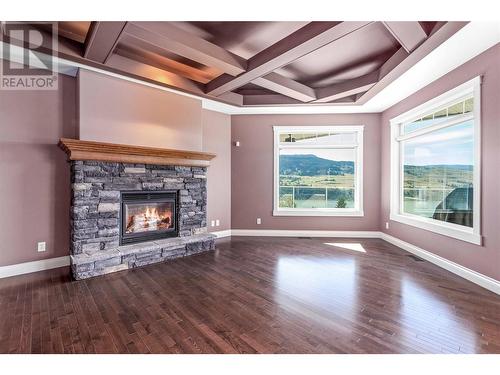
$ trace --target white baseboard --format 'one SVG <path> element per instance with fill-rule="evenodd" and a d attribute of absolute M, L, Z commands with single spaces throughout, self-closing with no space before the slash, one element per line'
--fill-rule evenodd
<path fill-rule="evenodd" d="M 217 238 L 219 238 L 230 237 L 232 234 L 232 230 L 230 229 L 226 230 L 219 231 L 211 232 L 209 233 L 217 236 Z"/>
<path fill-rule="evenodd" d="M 234 236 L 260 236 L 264 237 L 268 236 L 285 237 L 330 237 L 363 238 L 378 238 L 386 241 L 402 249 L 420 257 L 434 264 L 476 284 L 499 295 L 500 295 L 500 282 L 494 279 L 460 265 L 388 234 L 378 231 L 333 231 L 311 230 L 255 230 L 234 229 L 215 232 L 211 232 L 219 238 Z M 70 265 L 69 256 L 62 256 L 64 257 L 54 258 L 0 267 L 0 278 L 13 276 L 67 266 Z"/>
<path fill-rule="evenodd" d="M 464 278 L 482 287 L 500 295 L 500 282 L 494 279 L 467 268 L 456 263 L 441 257 L 421 248 L 385 233 L 380 232 L 380 238 L 402 249 L 420 257 L 463 278 Z"/>
<path fill-rule="evenodd" d="M 231 229 L 231 236 L 263 236 L 286 237 L 324 237 L 369 238 L 379 238 L 379 232 L 375 231 L 338 231 L 316 230 L 269 230 L 263 229 L 261 230 Z"/>
<path fill-rule="evenodd" d="M 53 258 L 17 264 L 5 266 L 0 267 L 0 278 L 4 278 L 12 276 L 19 275 L 62 267 L 69 266 L 70 262 L 69 256 L 62 256 L 64 257 Z"/>

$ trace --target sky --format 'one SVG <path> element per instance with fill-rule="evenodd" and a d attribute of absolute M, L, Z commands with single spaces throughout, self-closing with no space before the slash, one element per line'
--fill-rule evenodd
<path fill-rule="evenodd" d="M 417 138 L 408 140 L 404 142 L 404 159 L 405 165 L 473 165 L 474 150 L 473 125 L 472 120 L 468 122 L 439 130 Z"/>

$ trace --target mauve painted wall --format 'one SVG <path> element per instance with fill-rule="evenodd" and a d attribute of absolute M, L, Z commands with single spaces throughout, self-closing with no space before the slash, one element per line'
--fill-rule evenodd
<path fill-rule="evenodd" d="M 207 192 L 208 196 L 207 215 L 208 231 L 218 231 L 231 229 L 231 117 L 228 115 L 203 109 L 202 115 L 203 133 L 203 151 L 214 153 L 217 155 L 211 162 L 210 166 L 207 173 Z M 211 220 L 220 220 L 220 226 L 216 227 L 210 227 Z"/>
<path fill-rule="evenodd" d="M 363 231 L 379 229 L 380 208 L 380 114 L 347 114 L 345 115 L 240 115 L 232 116 L 232 141 L 240 141 L 240 147 L 232 146 L 231 174 L 232 182 L 231 210 L 232 214 L 231 219 L 233 229 L 344 230 Z M 344 125 L 365 125 L 364 136 L 364 217 L 295 217 L 273 216 L 273 129 L 275 125 L 285 126 Z M 262 219 L 262 225 L 255 224 L 258 217 Z"/>
<path fill-rule="evenodd" d="M 76 82 L 75 78 L 59 75 L 59 89 L 55 91 L 0 91 L 0 209 L 2 213 L 0 217 L 0 266 L 67 255 L 69 246 L 70 173 L 65 154 L 56 146 L 60 137 L 75 137 L 76 128 L 75 99 Z M 47 252 L 37 253 L 37 245 L 38 241 L 47 241 Z"/>
<path fill-rule="evenodd" d="M 79 89 L 79 139 L 86 140 L 186 150 L 201 151 L 202 143 L 201 101 L 117 78 L 81 69 L 78 77 Z"/>
<path fill-rule="evenodd" d="M 438 255 L 500 281 L 500 134 L 500 43 L 485 52 L 384 112 L 382 116 L 382 135 L 381 224 L 381 230 L 389 234 L 427 250 L 431 251 Z M 390 119 L 420 104 L 437 96 L 478 75 L 483 75 L 481 116 L 482 116 L 482 224 L 483 246 L 479 246 L 392 221 L 389 230 L 385 230 L 385 222 L 389 221 L 390 207 Z"/>

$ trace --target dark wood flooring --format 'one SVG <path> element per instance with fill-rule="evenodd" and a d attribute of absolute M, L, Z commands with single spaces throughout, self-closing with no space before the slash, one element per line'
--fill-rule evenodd
<path fill-rule="evenodd" d="M 414 259 L 407 253 L 381 240 L 268 238 L 235 237 L 218 241 L 218 249 L 213 252 L 78 282 L 71 281 L 66 268 L 19 276 L 0 280 L 0 353 L 460 353 L 500 353 L 500 297 L 427 262 Z"/>

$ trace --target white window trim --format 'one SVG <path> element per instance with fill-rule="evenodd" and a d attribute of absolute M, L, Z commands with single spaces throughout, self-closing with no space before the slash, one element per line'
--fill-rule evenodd
<path fill-rule="evenodd" d="M 481 228 L 481 134 L 481 77 L 477 77 L 405 113 L 390 120 L 391 128 L 391 162 L 390 219 L 401 223 L 478 245 L 482 245 Z M 402 198 L 401 191 L 402 178 L 401 171 L 401 151 L 400 140 L 414 136 L 410 133 L 406 136 L 400 136 L 400 127 L 402 123 L 410 122 L 422 116 L 435 111 L 470 94 L 474 94 L 474 107 L 473 111 L 474 125 L 474 160 L 473 181 L 474 185 L 473 196 L 473 228 L 468 228 L 455 224 L 408 214 L 401 211 Z M 419 131 L 415 131 L 415 135 L 434 130 L 443 125 L 437 124 L 427 129 L 423 129 Z M 465 115 L 459 118 L 463 121 L 473 116 Z M 446 122 L 447 126 L 451 126 L 454 120 Z"/>
<path fill-rule="evenodd" d="M 273 216 L 329 216 L 352 217 L 360 217 L 364 216 L 363 205 L 363 139 L 364 125 L 342 125 L 338 126 L 273 126 L 274 138 L 273 201 Z M 355 207 L 351 209 L 327 208 L 306 209 L 288 208 L 279 208 L 279 149 L 280 143 L 279 134 L 285 132 L 323 132 L 325 131 L 340 133 L 349 133 L 356 132 L 358 139 L 357 145 L 340 145 L 335 148 L 356 148 L 355 177 Z M 314 145 L 308 145 L 308 148 L 314 148 Z M 323 144 L 317 148 L 326 148 Z"/>

